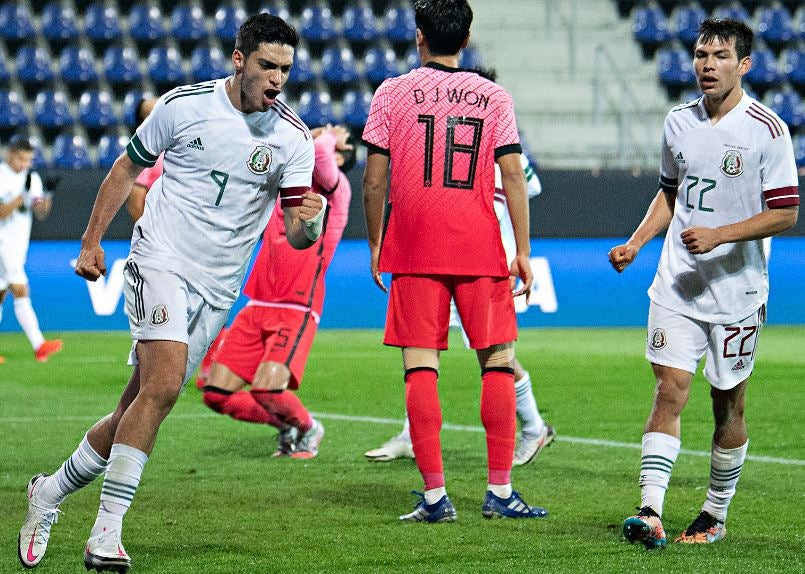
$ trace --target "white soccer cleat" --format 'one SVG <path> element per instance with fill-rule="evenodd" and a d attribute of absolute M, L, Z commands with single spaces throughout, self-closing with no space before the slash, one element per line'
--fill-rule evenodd
<path fill-rule="evenodd" d="M 32 568 L 38 565 L 43 558 L 47 548 L 52 524 L 57 522 L 59 512 L 58 507 L 52 508 L 45 508 L 38 499 L 38 494 L 44 478 L 49 476 L 43 472 L 31 478 L 27 486 L 28 509 L 24 523 L 19 533 L 18 542 L 18 556 L 22 565 L 27 568 Z"/>
<path fill-rule="evenodd" d="M 411 442 L 398 435 L 389 440 L 380 447 L 366 452 L 364 456 L 372 461 L 381 462 L 391 461 L 400 458 L 406 458 L 413 459 L 414 455 Z"/>
<path fill-rule="evenodd" d="M 537 438 L 529 438 L 521 434 L 520 441 L 514 453 L 513 462 L 513 466 L 518 466 L 527 464 L 533 460 L 538 454 L 554 440 L 555 436 L 555 432 L 552 426 L 545 424 L 543 427 L 543 431 Z"/>
<path fill-rule="evenodd" d="M 295 443 L 293 451 L 290 455 L 291 458 L 298 459 L 309 459 L 317 456 L 320 444 L 325 432 L 322 424 L 313 418 L 313 424 L 309 430 L 303 434 L 299 435 Z"/>
<path fill-rule="evenodd" d="M 129 569 L 132 562 L 122 545 L 120 529 L 110 530 L 103 528 L 101 532 L 90 536 L 86 544 L 84 556 L 84 564 L 87 570 L 94 569 L 98 572 L 110 571 L 125 574 Z"/>

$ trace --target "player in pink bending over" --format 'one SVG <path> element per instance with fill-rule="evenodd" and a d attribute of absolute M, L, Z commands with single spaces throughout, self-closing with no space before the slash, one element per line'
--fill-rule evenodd
<path fill-rule="evenodd" d="M 399 518 L 409 521 L 439 522 L 456 520 L 456 512 L 446 493 L 440 440 L 441 412 L 437 387 L 440 350 L 447 348 L 450 302 L 453 297 L 472 348 L 476 350 L 482 374 L 480 411 L 486 432 L 488 461 L 488 488 L 481 510 L 485 517 L 537 518 L 548 514 L 544 509 L 528 506 L 510 484 L 516 429 L 513 353 L 517 330 L 512 292 L 516 276 L 524 282 L 517 295 L 529 292 L 532 282 L 526 184 L 520 160 L 521 149 L 511 96 L 500 86 L 472 72 L 458 69 L 459 51 L 467 45 L 473 13 L 466 0 L 415 0 L 416 43 L 422 66 L 405 75 L 384 81 L 375 93 L 362 139 L 369 151 L 364 179 L 364 202 L 371 255 L 371 272 L 377 285 L 385 291 L 381 271 L 392 273 L 384 344 L 401 347 L 405 371 L 406 403 L 414 452 L 426 489 L 414 511 Z M 495 161 L 500 167 L 516 242 L 516 255 L 508 266 L 494 209 Z M 383 221 L 388 190 L 388 208 Z M 390 191 L 387 178 L 391 170 Z"/>
<path fill-rule="evenodd" d="M 311 458 L 315 456 L 324 433 L 324 426 L 312 417 L 296 394 L 290 391 L 299 387 L 323 307 L 325 292 L 325 274 L 346 226 L 352 189 L 345 173 L 354 163 L 355 156 L 349 133 L 343 126 L 327 126 L 314 130 L 315 164 L 313 175 L 313 190 L 328 197 L 325 231 L 317 244 L 304 252 L 288 247 L 282 217 L 272 217 L 263 236 L 263 242 L 243 292 L 251 299 L 237 315 L 230 329 L 220 335 L 204 359 L 212 365 L 208 376 L 204 371 L 204 363 L 196 385 L 203 387 L 203 401 L 213 410 L 239 420 L 275 426 L 280 429 L 277 456 L 289 455 L 294 458 Z M 251 391 L 242 390 L 251 383 Z"/>

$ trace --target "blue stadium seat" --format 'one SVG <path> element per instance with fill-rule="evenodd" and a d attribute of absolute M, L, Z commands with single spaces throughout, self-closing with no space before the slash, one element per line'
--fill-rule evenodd
<path fill-rule="evenodd" d="M 413 8 L 406 4 L 392 5 L 386 11 L 384 17 L 386 36 L 392 43 L 400 45 L 412 43 L 415 39 L 416 31 L 416 26 Z"/>
<path fill-rule="evenodd" d="M 113 100 L 112 96 L 108 91 L 96 90 L 89 90 L 81 95 L 78 105 L 78 115 L 80 123 L 87 131 L 91 139 L 96 140 L 106 131 L 110 128 L 118 125 L 119 121 L 114 109 Z"/>
<path fill-rule="evenodd" d="M 660 48 L 657 53 L 659 79 L 668 92 L 669 98 L 673 101 L 677 101 L 685 88 L 696 86 L 696 81 L 690 53 L 679 45 Z"/>
<path fill-rule="evenodd" d="M 105 169 L 110 169 L 116 160 L 125 149 L 129 139 L 125 136 L 111 133 L 102 135 L 99 140 L 97 148 L 98 156 L 98 167 Z"/>
<path fill-rule="evenodd" d="M 34 120 L 47 138 L 51 137 L 64 128 L 72 126 L 74 122 L 74 119 L 69 106 L 67 95 L 61 91 L 49 90 L 43 90 L 37 94 L 34 104 Z"/>
<path fill-rule="evenodd" d="M 688 4 L 680 6 L 674 9 L 670 17 L 671 27 L 675 36 L 680 42 L 687 47 L 692 47 L 695 43 L 698 37 L 698 32 L 700 24 L 707 16 L 705 10 L 696 2 L 692 2 Z"/>
<path fill-rule="evenodd" d="M 778 86 L 783 78 L 778 70 L 777 63 L 774 53 L 764 45 L 762 41 L 757 41 L 752 54 L 752 67 L 744 77 L 745 81 L 762 96 L 768 88 Z"/>
<path fill-rule="evenodd" d="M 134 131 L 138 125 L 138 119 L 136 118 L 137 108 L 142 100 L 145 98 L 153 97 L 153 94 L 139 90 L 141 89 L 133 89 L 124 95 L 122 109 L 122 123 Z"/>
<path fill-rule="evenodd" d="M 217 47 L 199 46 L 193 49 L 190 61 L 192 78 L 194 82 L 201 82 L 226 77 L 228 73 L 229 60 L 225 58 L 222 50 Z"/>
<path fill-rule="evenodd" d="M 794 147 L 795 156 L 796 164 L 798 168 L 805 168 L 805 135 L 801 135 L 799 136 L 795 136 L 793 141 Z"/>
<path fill-rule="evenodd" d="M 240 26 L 244 23 L 247 18 L 246 12 L 242 7 L 234 6 L 230 4 L 223 4 L 215 13 L 215 32 L 217 36 L 223 44 L 229 47 L 233 47 Z"/>
<path fill-rule="evenodd" d="M 756 15 L 758 23 L 756 28 L 758 37 L 763 40 L 766 44 L 775 49 L 778 49 L 788 42 L 796 38 L 791 14 L 787 8 L 778 1 L 773 4 L 768 6 L 761 6 L 756 10 Z"/>
<path fill-rule="evenodd" d="M 290 12 L 286 3 L 281 0 L 274 0 L 263 3 L 259 8 L 257 13 L 268 13 L 281 18 L 286 21 L 288 21 L 290 17 Z"/>
<path fill-rule="evenodd" d="M 163 93 L 179 85 L 187 84 L 187 77 L 184 70 L 181 56 L 179 52 L 176 48 L 167 46 L 155 46 L 149 51 L 147 59 L 147 65 L 149 72 L 149 76 L 155 87 L 159 93 Z"/>
<path fill-rule="evenodd" d="M 371 7 L 365 2 L 355 3 L 346 7 L 342 16 L 342 23 L 343 29 L 342 34 L 345 39 L 354 44 L 365 44 L 376 40 L 380 34 L 376 24 L 375 17 Z"/>
<path fill-rule="evenodd" d="M 312 65 L 312 59 L 309 51 L 301 42 L 295 51 L 294 63 L 288 81 L 288 87 L 292 88 L 312 82 L 316 79 L 316 74 Z"/>
<path fill-rule="evenodd" d="M 106 49 L 104 56 L 103 63 L 106 79 L 116 91 L 116 93 L 120 93 L 132 85 L 140 82 L 142 78 L 142 74 L 140 70 L 139 59 L 137 52 L 133 48 L 126 46 L 119 46 L 113 45 Z"/>
<path fill-rule="evenodd" d="M 17 92 L 8 90 L 0 90 L 0 137 L 5 139 L 19 129 L 28 125 L 29 121 L 23 105 L 23 99 Z"/>
<path fill-rule="evenodd" d="M 23 85 L 27 93 L 31 95 L 52 81 L 55 77 L 54 72 L 51 66 L 51 56 L 48 50 L 44 46 L 25 45 L 20 47 L 17 53 L 16 68 L 17 66 L 17 78 Z"/>
<path fill-rule="evenodd" d="M 419 55 L 417 51 L 416 46 L 412 45 L 406 50 L 403 58 L 405 71 L 410 71 L 419 67 L 420 67 L 421 63 Z"/>
<path fill-rule="evenodd" d="M 94 56 L 90 49 L 76 45 L 68 45 L 62 50 L 59 61 L 60 76 L 62 80 L 68 88 L 72 95 L 77 95 L 83 90 L 88 88 L 90 84 L 96 84 L 98 79 L 98 74 L 96 70 Z"/>
<path fill-rule="evenodd" d="M 360 78 L 354 56 L 350 48 L 344 45 L 329 47 L 322 53 L 321 64 L 322 71 L 320 76 L 328 85 L 328 87 L 337 89 L 358 82 Z"/>
<path fill-rule="evenodd" d="M 329 93 L 325 91 L 310 90 L 302 92 L 296 112 L 309 128 L 326 125 L 328 123 L 338 123 L 332 107 L 331 98 Z"/>
<path fill-rule="evenodd" d="M 730 18 L 748 23 L 751 25 L 751 17 L 749 13 L 742 3 L 738 0 L 734 0 L 730 4 L 717 6 L 712 13 L 714 17 L 721 18 Z"/>
<path fill-rule="evenodd" d="M 12 78 L 11 72 L 8 68 L 7 63 L 7 57 L 4 51 L 0 47 L 0 86 L 7 86 Z"/>
<path fill-rule="evenodd" d="M 7 47 L 12 54 L 16 53 L 17 48 L 36 34 L 31 13 L 25 4 L 13 1 L 9 1 L 0 6 L 0 39 L 4 40 Z"/>
<path fill-rule="evenodd" d="M 666 18 L 663 12 L 656 2 L 649 2 L 645 5 L 636 7 L 632 13 L 632 29 L 635 40 L 638 42 L 643 50 L 644 57 L 648 59 L 652 58 L 660 44 L 667 41 L 671 38 Z"/>
<path fill-rule="evenodd" d="M 171 35 L 179 44 L 182 49 L 188 51 L 194 47 L 197 43 L 206 39 L 208 35 L 206 24 L 205 15 L 201 7 L 196 4 L 179 4 L 173 10 L 171 16 Z"/>
<path fill-rule="evenodd" d="M 466 69 L 477 69 L 482 67 L 482 61 L 479 50 L 472 46 L 468 46 L 459 53 L 459 67 Z"/>
<path fill-rule="evenodd" d="M 370 47 L 366 52 L 364 56 L 364 71 L 366 79 L 369 83 L 376 87 L 386 79 L 395 76 L 399 74 L 398 62 L 394 51 L 388 44 Z"/>
<path fill-rule="evenodd" d="M 344 93 L 342 100 L 343 108 L 343 120 L 350 128 L 357 133 L 361 132 L 366 123 L 373 94 L 370 90 L 351 90 Z"/>
<path fill-rule="evenodd" d="M 86 169 L 94 166 L 89 153 L 87 142 L 83 137 L 77 134 L 64 133 L 59 135 L 54 139 L 53 152 L 52 167 L 66 169 Z"/>
<path fill-rule="evenodd" d="M 805 124 L 805 105 L 798 93 L 789 87 L 785 87 L 783 90 L 774 92 L 767 96 L 767 104 L 789 127 L 792 132 L 797 130 Z"/>
<path fill-rule="evenodd" d="M 787 80 L 796 88 L 805 94 L 805 44 L 798 47 L 793 47 L 784 51 L 783 55 L 781 56 L 783 64 L 783 71 Z"/>
<path fill-rule="evenodd" d="M 86 37 L 96 46 L 100 48 L 104 48 L 113 42 L 121 39 L 123 34 L 121 24 L 121 17 L 115 5 L 102 2 L 96 2 L 87 8 L 84 15 L 85 33 Z"/>
<path fill-rule="evenodd" d="M 166 38 L 166 31 L 162 19 L 162 11 L 158 5 L 141 2 L 132 6 L 129 14 L 128 23 L 129 33 L 131 37 L 142 49 L 146 50 L 158 43 Z"/>
<path fill-rule="evenodd" d="M 311 48 L 317 48 L 323 44 L 332 40 L 337 36 L 337 32 L 335 28 L 335 21 L 330 8 L 322 4 L 316 4 L 306 7 L 302 12 L 299 27 L 300 34 L 306 41 Z"/>
<path fill-rule="evenodd" d="M 54 51 L 62 49 L 66 44 L 78 39 L 80 35 L 80 31 L 77 25 L 77 19 L 75 11 L 71 6 L 60 1 L 51 1 L 43 9 L 41 17 L 41 29 L 42 33 Z"/>
<path fill-rule="evenodd" d="M 795 32 L 800 40 L 805 41 L 805 6 L 801 6 L 794 15 L 793 20 L 793 25 Z"/>

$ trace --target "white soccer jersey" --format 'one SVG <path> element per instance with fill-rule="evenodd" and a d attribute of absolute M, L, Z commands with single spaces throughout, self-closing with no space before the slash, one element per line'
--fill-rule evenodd
<path fill-rule="evenodd" d="M 212 306 L 230 307 L 237 297 L 252 251 L 272 212 L 277 196 L 298 196 L 300 191 L 311 187 L 314 158 L 313 142 L 306 125 L 283 103 L 278 101 L 266 112 L 242 113 L 232 106 L 225 89 L 228 78 L 176 88 L 163 96 L 127 146 L 127 153 L 134 163 L 147 167 L 153 165 L 161 152 L 165 150 L 163 174 L 148 191 L 144 214 L 133 230 L 131 257 L 142 267 L 159 265 L 186 278 Z"/>
<path fill-rule="evenodd" d="M 9 262 L 10 266 L 21 268 L 24 264 L 29 243 L 32 223 L 31 207 L 35 199 L 43 197 L 43 188 L 40 176 L 35 172 L 31 172 L 30 190 L 25 191 L 25 184 L 28 172 L 24 170 L 18 173 L 11 169 L 7 162 L 1 162 L 0 167 L 0 203 L 8 203 L 23 194 L 24 202 L 23 209 L 14 210 L 8 217 L 0 220 L 0 255 Z"/>
<path fill-rule="evenodd" d="M 686 228 L 699 225 L 712 228 L 745 220 L 768 209 L 799 205 L 798 183 L 792 143 L 787 126 L 777 115 L 745 93 L 739 104 L 714 126 L 710 122 L 702 99 L 673 108 L 665 120 L 660 184 L 663 191 L 677 193 L 673 219 L 667 233 L 657 273 L 649 291 L 650 298 L 659 305 L 696 319 L 712 323 L 726 324 L 746 317 L 766 302 L 768 293 L 767 261 L 762 240 L 745 241 L 721 245 L 707 254 L 691 255 L 682 242 L 679 234 Z"/>

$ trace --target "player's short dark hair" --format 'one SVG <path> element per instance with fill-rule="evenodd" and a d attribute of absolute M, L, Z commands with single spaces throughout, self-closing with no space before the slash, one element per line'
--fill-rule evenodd
<path fill-rule="evenodd" d="M 701 23 L 697 40 L 697 44 L 711 43 L 715 39 L 725 42 L 734 39 L 737 57 L 739 61 L 746 57 L 751 55 L 754 34 L 751 28 L 743 22 L 732 18 L 719 18 L 709 17 Z"/>
<path fill-rule="evenodd" d="M 15 135 L 9 140 L 8 151 L 17 151 L 32 152 L 35 150 L 35 146 L 31 140 L 27 136 L 21 135 Z"/>
<path fill-rule="evenodd" d="M 240 28 L 235 43 L 235 49 L 241 52 L 247 60 L 250 54 L 258 49 L 260 43 L 275 43 L 296 48 L 299 42 L 299 38 L 295 28 L 281 18 L 265 13 L 261 13 L 249 18 Z"/>
<path fill-rule="evenodd" d="M 430 53 L 435 56 L 450 56 L 458 53 L 469 34 L 474 13 L 466 0 L 414 0 L 413 4 L 416 26 L 422 33 L 427 42 Z"/>
<path fill-rule="evenodd" d="M 350 132 L 344 143 L 353 147 L 350 149 L 336 151 L 343 157 L 343 163 L 339 168 L 345 173 L 349 172 L 355 164 L 357 159 L 356 156 L 356 150 L 357 146 L 353 136 Z"/>

